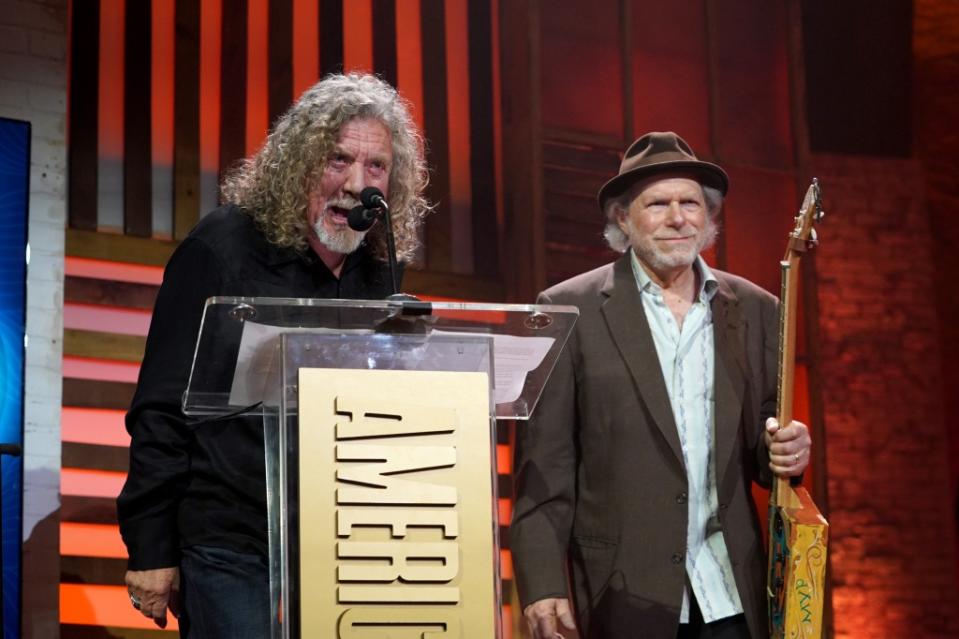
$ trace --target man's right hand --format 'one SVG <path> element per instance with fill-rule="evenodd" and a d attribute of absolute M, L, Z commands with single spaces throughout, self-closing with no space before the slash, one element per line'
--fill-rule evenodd
<path fill-rule="evenodd" d="M 575 625 L 568 598 L 549 598 L 537 601 L 527 606 L 524 611 L 524 615 L 530 628 L 533 639 L 562 639 L 562 635 L 558 631 L 557 619 L 566 630 L 575 630 Z"/>
<path fill-rule="evenodd" d="M 137 571 L 126 571 L 125 580 L 131 599 L 131 603 L 146 617 L 151 619 L 161 629 L 166 627 L 167 623 L 166 609 L 169 608 L 174 617 L 179 617 L 179 569 L 174 567 Z"/>

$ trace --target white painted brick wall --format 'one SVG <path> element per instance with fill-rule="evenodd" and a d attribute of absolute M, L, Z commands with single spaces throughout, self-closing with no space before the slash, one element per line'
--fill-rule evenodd
<path fill-rule="evenodd" d="M 62 367 L 64 233 L 66 218 L 66 173 L 67 32 L 67 0 L 0 0 L 0 116 L 29 121 L 32 125 L 29 236 L 31 251 L 27 289 L 27 332 L 29 339 L 26 361 L 24 468 L 24 567 L 23 600 L 23 637 L 59 637 L 58 596 L 59 568 L 59 541 L 58 528 Z"/>

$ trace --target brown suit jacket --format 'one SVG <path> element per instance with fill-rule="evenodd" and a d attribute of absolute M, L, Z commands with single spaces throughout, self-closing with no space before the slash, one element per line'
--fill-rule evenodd
<path fill-rule="evenodd" d="M 628 253 L 615 262 L 568 280 L 542 293 L 538 302 L 578 306 L 580 316 L 529 423 L 517 427 L 516 496 L 510 535 L 516 578 L 523 607 L 542 598 L 573 596 L 582 637 L 673 639 L 676 635 L 684 588 L 687 520 L 687 482 L 681 447 L 660 365 L 630 264 Z M 720 286 L 712 301 L 715 342 L 715 451 L 720 521 L 752 637 L 766 634 L 765 589 L 765 559 L 756 510 L 749 491 L 753 480 L 769 485 L 768 453 L 762 438 L 764 420 L 775 413 L 778 309 L 775 297 L 743 279 L 714 269 Z"/>

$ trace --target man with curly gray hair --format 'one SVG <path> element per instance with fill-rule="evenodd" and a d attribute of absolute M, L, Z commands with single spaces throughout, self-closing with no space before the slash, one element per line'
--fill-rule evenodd
<path fill-rule="evenodd" d="M 216 296 L 376 299 L 391 293 L 384 228 L 380 222 L 364 233 L 349 228 L 346 217 L 366 187 L 377 187 L 389 201 L 398 258 L 410 260 L 417 250 L 419 227 L 429 208 L 423 194 L 427 179 L 422 140 L 405 102 L 391 86 L 372 75 L 331 75 L 308 89 L 276 123 L 260 150 L 225 177 L 222 185 L 223 205 L 205 216 L 171 256 L 158 294 L 136 392 L 125 422 L 131 437 L 129 475 L 117 502 L 121 533 L 129 554 L 126 581 L 132 605 L 161 628 L 167 625 L 167 609 L 179 618 L 180 636 L 211 638 L 269 637 L 270 617 L 267 529 L 262 422 L 242 416 L 191 427 L 180 409 L 180 398 L 187 382 L 205 299 Z"/>

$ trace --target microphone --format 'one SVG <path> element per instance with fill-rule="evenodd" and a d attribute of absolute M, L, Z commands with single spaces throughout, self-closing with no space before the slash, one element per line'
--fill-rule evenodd
<path fill-rule="evenodd" d="M 348 226 L 355 231 L 364 232 L 370 228 L 379 216 L 381 211 L 377 208 L 370 208 L 361 204 L 351 209 L 347 217 Z"/>
<path fill-rule="evenodd" d="M 389 210 L 389 207 L 383 193 L 378 188 L 370 186 L 363 189 L 360 194 L 360 200 L 363 206 L 369 209 L 378 209 Z"/>
<path fill-rule="evenodd" d="M 397 262 L 395 244 L 390 209 L 382 191 L 375 187 L 370 186 L 364 188 L 360 193 L 361 205 L 352 209 L 348 216 L 348 225 L 355 230 L 364 231 L 370 227 L 375 219 L 382 214 L 384 218 L 385 233 L 387 244 L 387 256 L 389 267 L 391 287 L 394 295 L 398 294 L 397 277 Z"/>

